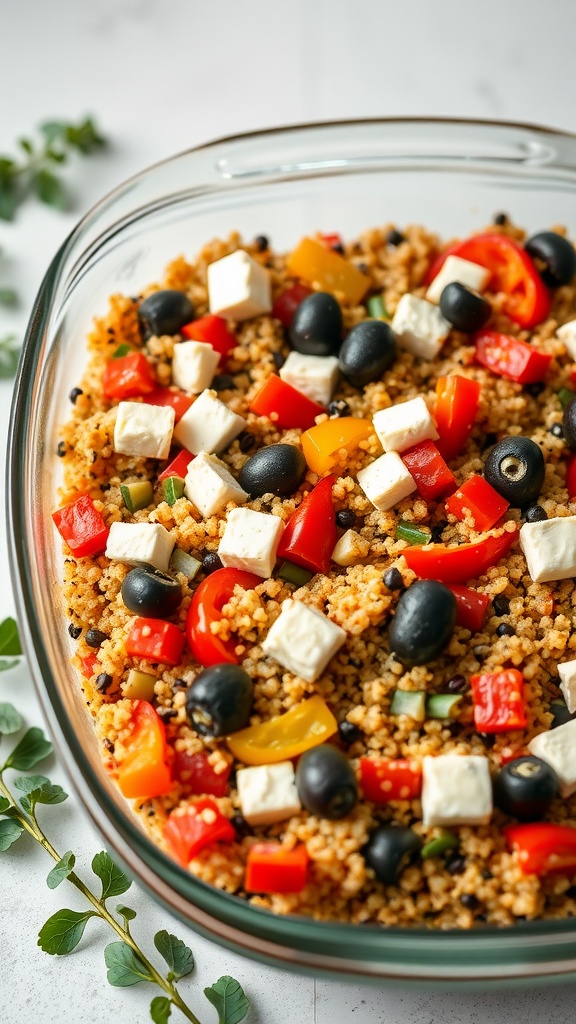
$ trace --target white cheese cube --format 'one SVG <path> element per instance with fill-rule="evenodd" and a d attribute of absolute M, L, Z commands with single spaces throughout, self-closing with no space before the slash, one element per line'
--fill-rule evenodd
<path fill-rule="evenodd" d="M 522 526 L 519 536 L 520 546 L 525 556 L 530 576 L 534 582 L 544 582 L 567 579 L 576 576 L 576 515 L 567 517 L 558 517 L 534 523 L 526 523 Z"/>
<path fill-rule="evenodd" d="M 576 360 L 576 320 L 572 320 L 557 328 L 556 335 L 563 343 L 568 353 L 572 359 Z"/>
<path fill-rule="evenodd" d="M 385 452 L 392 451 L 401 452 L 426 439 L 436 440 L 439 436 L 434 421 L 423 398 L 419 396 L 410 400 L 376 412 L 373 417 L 374 428 Z"/>
<path fill-rule="evenodd" d="M 276 516 L 247 509 L 235 508 L 228 515 L 226 525 L 218 551 L 223 566 L 242 569 L 265 578 L 271 577 L 276 560 L 276 551 L 284 529 L 284 523 Z"/>
<path fill-rule="evenodd" d="M 339 359 L 334 356 L 320 356 L 303 354 L 292 350 L 278 373 L 281 379 L 288 383 L 311 399 L 324 406 L 328 405 L 336 387 L 339 376 Z"/>
<path fill-rule="evenodd" d="M 175 427 L 174 438 L 195 456 L 201 452 L 216 453 L 226 448 L 231 442 L 246 427 L 246 421 L 240 416 L 233 412 L 217 398 L 216 392 L 212 390 L 204 390 L 193 403 Z"/>
<path fill-rule="evenodd" d="M 175 420 L 175 413 L 173 408 L 156 406 L 138 402 L 122 401 L 118 406 L 114 430 L 113 447 L 117 453 L 140 457 L 164 459 L 168 456 L 172 439 Z"/>
<path fill-rule="evenodd" d="M 568 662 L 562 663 L 557 665 L 558 673 L 561 679 L 560 690 L 564 696 L 567 708 L 570 713 L 576 712 L 576 659 Z"/>
<path fill-rule="evenodd" d="M 270 273 L 243 250 L 237 251 L 209 265 L 207 269 L 207 277 L 210 312 L 235 321 L 242 321 L 272 311 Z"/>
<path fill-rule="evenodd" d="M 356 564 L 368 555 L 370 546 L 368 540 L 360 536 L 356 531 L 349 529 L 340 537 L 332 553 L 331 558 L 335 563 L 341 566 L 351 566 Z"/>
<path fill-rule="evenodd" d="M 398 344 L 416 356 L 428 360 L 434 359 L 438 354 L 451 328 L 450 324 L 442 315 L 436 306 L 425 300 L 407 293 L 400 299 L 390 327 L 397 337 Z"/>
<path fill-rule="evenodd" d="M 289 761 L 244 768 L 237 772 L 236 780 L 242 815 L 250 825 L 267 825 L 287 819 L 301 810 L 301 806 L 297 791 L 293 764 Z"/>
<path fill-rule="evenodd" d="M 322 673 L 331 659 L 346 640 L 346 632 L 322 613 L 298 601 L 289 599 L 283 602 L 281 613 L 272 626 L 262 645 L 265 652 L 276 659 L 282 666 L 309 682 L 315 681 Z"/>
<path fill-rule="evenodd" d="M 189 465 L 184 486 L 184 493 L 193 502 L 204 517 L 212 516 L 218 512 L 230 501 L 241 503 L 245 502 L 249 496 L 240 486 L 224 464 L 214 456 L 201 451 Z"/>
<path fill-rule="evenodd" d="M 529 742 L 528 747 L 530 753 L 549 764 L 557 774 L 560 784 L 560 795 L 565 798 L 576 792 L 576 719 L 547 732 L 540 733 Z"/>
<path fill-rule="evenodd" d="M 134 523 L 114 522 L 111 526 L 106 547 L 105 554 L 108 558 L 126 563 L 135 566 L 143 564 L 150 564 L 162 572 L 167 572 L 170 558 L 174 547 L 175 541 L 171 535 L 162 525 L 155 523 Z"/>
<path fill-rule="evenodd" d="M 482 756 L 470 755 L 445 754 L 436 757 L 426 756 L 423 760 L 422 812 L 424 826 L 443 825 L 484 824 L 489 821 L 492 811 L 492 787 L 488 759 Z"/>
<path fill-rule="evenodd" d="M 435 303 L 439 303 L 442 292 L 447 285 L 453 282 L 458 282 L 476 291 L 482 291 L 486 286 L 490 277 L 490 272 L 482 266 L 456 256 L 450 255 L 446 259 L 440 271 L 430 285 L 426 293 L 426 300 Z"/>
<path fill-rule="evenodd" d="M 207 343 L 195 341 L 185 341 L 174 345 L 172 368 L 172 383 L 190 394 L 198 394 L 209 387 L 220 358 L 219 354 Z"/>
<path fill-rule="evenodd" d="M 385 511 L 396 505 L 416 489 L 416 483 L 397 452 L 388 452 L 381 456 L 368 466 L 358 472 L 357 479 L 360 486 L 368 498 L 378 510 Z"/>

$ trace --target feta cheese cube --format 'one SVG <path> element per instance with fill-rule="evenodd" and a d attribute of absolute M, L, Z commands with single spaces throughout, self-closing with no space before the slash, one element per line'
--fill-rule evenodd
<path fill-rule="evenodd" d="M 245 502 L 248 498 L 248 494 L 243 490 L 224 464 L 214 456 L 201 451 L 189 465 L 184 486 L 184 493 L 193 502 L 204 517 L 212 516 L 218 512 L 230 501 L 234 501 L 239 504 Z"/>
<path fill-rule="evenodd" d="M 272 310 L 270 273 L 243 250 L 237 251 L 209 265 L 207 269 L 207 279 L 209 295 L 209 307 L 211 313 L 237 321 L 246 320 Z"/>
<path fill-rule="evenodd" d="M 451 328 L 450 324 L 442 315 L 436 306 L 425 300 L 407 293 L 401 297 L 391 324 L 392 329 L 396 335 L 398 344 L 416 356 L 428 360 L 432 360 L 437 356 Z"/>
<path fill-rule="evenodd" d="M 215 391 L 208 389 L 202 392 L 179 421 L 174 430 L 174 438 L 195 456 L 201 452 L 216 453 L 226 448 L 231 442 L 246 427 L 246 420 L 232 411 L 218 399 Z"/>
<path fill-rule="evenodd" d="M 566 517 L 558 517 L 534 523 L 526 523 L 522 526 L 519 536 L 520 546 L 525 556 L 530 576 L 534 582 L 544 582 L 567 579 L 576 576 L 576 515 Z"/>
<path fill-rule="evenodd" d="M 220 358 L 219 354 L 207 343 L 196 341 L 185 341 L 174 345 L 172 368 L 172 383 L 190 394 L 198 394 L 209 387 Z"/>
<path fill-rule="evenodd" d="M 410 400 L 376 412 L 373 417 L 374 428 L 385 452 L 393 451 L 401 452 L 426 439 L 436 440 L 439 436 L 434 421 L 423 398 L 419 396 Z"/>
<path fill-rule="evenodd" d="M 218 551 L 223 566 L 239 568 L 268 579 L 271 575 L 276 561 L 276 552 L 284 527 L 282 520 L 273 515 L 246 509 L 237 508 L 230 511 Z"/>
<path fill-rule="evenodd" d="M 576 319 L 568 322 L 560 326 L 556 331 L 556 335 L 563 343 L 568 353 L 572 359 L 576 360 Z"/>
<path fill-rule="evenodd" d="M 424 826 L 443 825 L 484 824 L 489 821 L 492 811 L 492 786 L 487 758 L 474 755 L 445 754 L 438 756 L 425 756 L 423 762 L 422 813 Z"/>
<path fill-rule="evenodd" d="M 369 551 L 370 546 L 369 542 L 355 531 L 350 528 L 340 537 L 332 553 L 331 558 L 335 563 L 341 566 L 351 566 L 356 564 L 367 556 Z"/>
<path fill-rule="evenodd" d="M 114 430 L 113 447 L 117 453 L 140 457 L 164 459 L 168 456 L 172 439 L 175 420 L 175 413 L 173 408 L 156 406 L 138 402 L 122 401 L 118 406 Z"/>
<path fill-rule="evenodd" d="M 490 272 L 482 266 L 456 256 L 450 255 L 446 259 L 440 271 L 430 285 L 426 293 L 426 300 L 435 303 L 439 303 L 442 292 L 447 285 L 453 282 L 458 282 L 476 291 L 482 291 L 486 286 L 490 277 Z"/>
<path fill-rule="evenodd" d="M 533 738 L 528 745 L 530 753 L 540 758 L 552 767 L 557 774 L 560 784 L 560 795 L 567 798 L 576 791 L 576 718 L 550 731 L 541 733 Z"/>
<path fill-rule="evenodd" d="M 399 454 L 393 451 L 385 453 L 368 466 L 358 472 L 357 479 L 360 486 L 368 498 L 379 511 L 385 511 L 394 506 L 416 489 L 416 483 L 404 464 Z"/>
<path fill-rule="evenodd" d="M 339 359 L 334 356 L 320 356 L 303 354 L 292 350 L 278 373 L 281 379 L 288 383 L 311 399 L 324 406 L 328 405 L 336 387 L 339 376 Z"/>
<path fill-rule="evenodd" d="M 265 825 L 284 820 L 299 812 L 301 807 L 295 781 L 294 765 L 289 761 L 244 768 L 237 772 L 236 780 L 242 815 L 250 825 Z"/>
<path fill-rule="evenodd" d="M 265 652 L 276 659 L 282 666 L 309 682 L 315 681 L 322 673 L 331 659 L 346 640 L 346 632 L 322 613 L 298 601 L 288 599 L 283 602 L 281 613 L 272 626 L 262 645 Z"/>
<path fill-rule="evenodd" d="M 114 522 L 111 526 L 106 547 L 105 554 L 110 559 L 120 561 L 133 566 L 148 564 L 152 565 L 163 573 L 168 571 L 169 562 L 175 542 L 171 535 L 162 525 L 155 523 L 134 523 Z"/>
<path fill-rule="evenodd" d="M 567 708 L 570 713 L 576 712 L 576 659 L 568 662 L 562 663 L 557 665 L 558 673 L 561 680 L 560 689 L 564 696 Z"/>

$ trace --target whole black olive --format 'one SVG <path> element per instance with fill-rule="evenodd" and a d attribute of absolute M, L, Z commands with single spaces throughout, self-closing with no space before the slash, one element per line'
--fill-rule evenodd
<path fill-rule="evenodd" d="M 392 885 L 396 884 L 402 871 L 420 853 L 422 842 L 418 835 L 410 828 L 403 826 L 381 825 L 372 832 L 363 851 L 364 858 L 367 864 L 373 869 L 378 880 L 387 885 Z"/>
<path fill-rule="evenodd" d="M 532 236 L 525 244 L 525 248 L 531 257 L 544 265 L 542 269 L 538 267 L 540 275 L 545 284 L 552 288 L 569 283 L 576 272 L 576 253 L 573 246 L 567 239 L 555 232 L 545 231 Z"/>
<path fill-rule="evenodd" d="M 200 672 L 191 685 L 186 694 L 186 712 L 193 728 L 199 734 L 214 737 L 225 735 L 238 731 L 248 725 L 253 699 L 253 683 L 251 677 L 238 665 L 226 663 L 211 666 Z"/>
<path fill-rule="evenodd" d="M 352 385 L 360 388 L 372 381 L 378 380 L 395 361 L 397 352 L 395 336 L 388 324 L 378 320 L 367 320 L 356 325 L 349 332 L 340 349 L 339 362 L 341 372 Z"/>
<path fill-rule="evenodd" d="M 471 332 L 477 330 L 483 326 L 489 318 L 491 311 L 490 303 L 478 292 L 460 282 L 451 282 L 444 288 L 440 297 L 439 305 L 442 315 L 458 330 L 465 332 Z"/>
<path fill-rule="evenodd" d="M 305 751 L 299 759 L 296 771 L 296 785 L 300 799 L 306 810 L 317 816 L 334 820 L 345 817 L 358 802 L 358 789 L 353 768 L 345 754 L 335 747 L 328 744 L 323 744 Z"/>
<path fill-rule="evenodd" d="M 184 292 L 172 288 L 155 292 L 142 301 L 138 309 L 138 316 L 142 324 L 145 336 L 157 335 L 172 335 L 178 333 L 183 325 L 194 319 L 194 308 L 190 300 Z"/>
<path fill-rule="evenodd" d="M 304 478 L 307 468 L 306 462 L 301 451 L 293 445 L 285 444 L 277 444 L 261 449 L 249 458 L 240 472 L 238 479 L 239 484 L 252 498 L 269 493 L 277 495 L 290 495 L 295 492 Z"/>
<path fill-rule="evenodd" d="M 408 667 L 424 664 L 432 660 L 441 653 L 451 638 L 456 620 L 457 603 L 454 594 L 442 583 L 432 580 L 424 580 L 412 584 L 399 598 L 395 614 L 389 629 L 389 639 L 390 649 L 403 664 Z"/>
<path fill-rule="evenodd" d="M 521 436 L 508 436 L 495 445 L 486 455 L 484 469 L 485 480 L 514 507 L 524 507 L 534 504 L 541 491 L 545 474 L 545 461 L 541 450 L 538 445 L 529 438 Z"/>
<path fill-rule="evenodd" d="M 576 397 L 569 401 L 564 410 L 562 424 L 564 439 L 566 444 L 571 451 L 576 451 Z"/>
<path fill-rule="evenodd" d="M 515 759 L 501 768 L 494 781 L 494 802 L 502 811 L 523 821 L 535 821 L 541 819 L 547 812 L 559 789 L 559 780 L 552 767 L 537 757 L 527 755 Z"/>
<path fill-rule="evenodd" d="M 166 618 L 172 615 L 178 607 L 182 598 L 182 591 L 180 583 L 172 577 L 163 573 L 151 565 L 142 565 L 133 569 L 126 575 L 121 588 L 121 595 L 125 605 L 129 611 L 142 616 L 156 618 Z"/>
<path fill-rule="evenodd" d="M 316 292 L 303 299 L 296 309 L 289 332 L 290 343 L 295 350 L 303 354 L 325 356 L 338 354 L 341 345 L 343 321 L 341 308 L 333 296 L 324 292 Z"/>

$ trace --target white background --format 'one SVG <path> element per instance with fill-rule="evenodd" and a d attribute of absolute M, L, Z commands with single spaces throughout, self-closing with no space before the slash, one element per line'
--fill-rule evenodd
<path fill-rule="evenodd" d="M 55 250 L 82 212 L 124 178 L 171 153 L 225 134 L 290 122 L 369 115 L 438 115 L 525 120 L 576 131 L 575 89 L 576 13 L 573 0 L 486 0 L 475 4 L 461 0 L 204 0 L 0 0 L 0 153 L 11 152 L 14 140 L 47 118 L 76 119 L 91 112 L 111 142 L 107 152 L 66 169 L 75 208 L 64 216 L 30 201 L 12 225 L 0 224 L 0 285 L 17 287 L 22 303 L 13 314 L 0 309 L 0 335 L 12 330 L 22 336 L 35 291 Z M 136 933 L 151 949 L 151 937 L 159 927 L 171 928 L 195 949 L 197 975 L 181 985 L 203 1024 L 215 1024 L 216 1013 L 203 998 L 201 989 L 225 972 L 239 978 L 254 1004 L 249 1024 L 489 1024 L 534 1024 L 546 1018 L 565 1024 L 573 1020 L 576 986 L 541 987 L 503 993 L 447 994 L 368 988 L 283 974 L 222 951 L 172 921 L 143 894 L 131 892 L 125 901 L 139 910 Z M 107 986 L 101 950 L 110 937 L 99 923 L 88 929 L 80 950 L 68 959 L 53 960 L 36 948 L 37 930 L 46 917 L 62 906 L 81 907 L 66 884 L 52 893 L 43 882 L 50 865 L 43 853 L 24 838 L 0 859 L 0 1022 L 84 1023 L 146 1021 L 152 991 L 149 985 L 123 991 Z M 101 845 L 75 798 L 45 816 L 58 849 L 73 848 L 85 867 Z M 0 700 L 14 700 L 32 725 L 42 720 L 25 668 L 0 677 Z M 8 577 L 4 532 L 0 534 L 0 619 L 14 612 Z M 0 382 L 0 447 L 4 450 L 11 390 L 10 382 Z"/>

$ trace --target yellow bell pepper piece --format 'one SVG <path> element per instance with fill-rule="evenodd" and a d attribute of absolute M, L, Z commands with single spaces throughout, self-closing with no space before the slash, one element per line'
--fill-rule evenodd
<path fill-rule="evenodd" d="M 307 464 L 311 470 L 321 476 L 330 470 L 336 462 L 337 454 L 343 447 L 348 453 L 355 448 L 373 432 L 373 425 L 371 421 L 352 417 L 340 417 L 329 419 L 309 429 L 301 435 L 302 448 Z"/>
<path fill-rule="evenodd" d="M 324 742 L 338 730 L 337 721 L 322 698 L 315 695 L 292 708 L 280 716 L 263 723 L 243 729 L 227 737 L 228 746 L 237 759 L 248 765 L 258 765 L 275 763 L 293 758 L 308 749 Z"/>
<path fill-rule="evenodd" d="M 346 300 L 353 305 L 358 304 L 368 289 L 370 281 L 357 267 L 342 256 L 313 239 L 305 237 L 288 257 L 287 268 L 289 272 L 309 282 L 319 284 L 325 291 L 343 293 Z"/>

